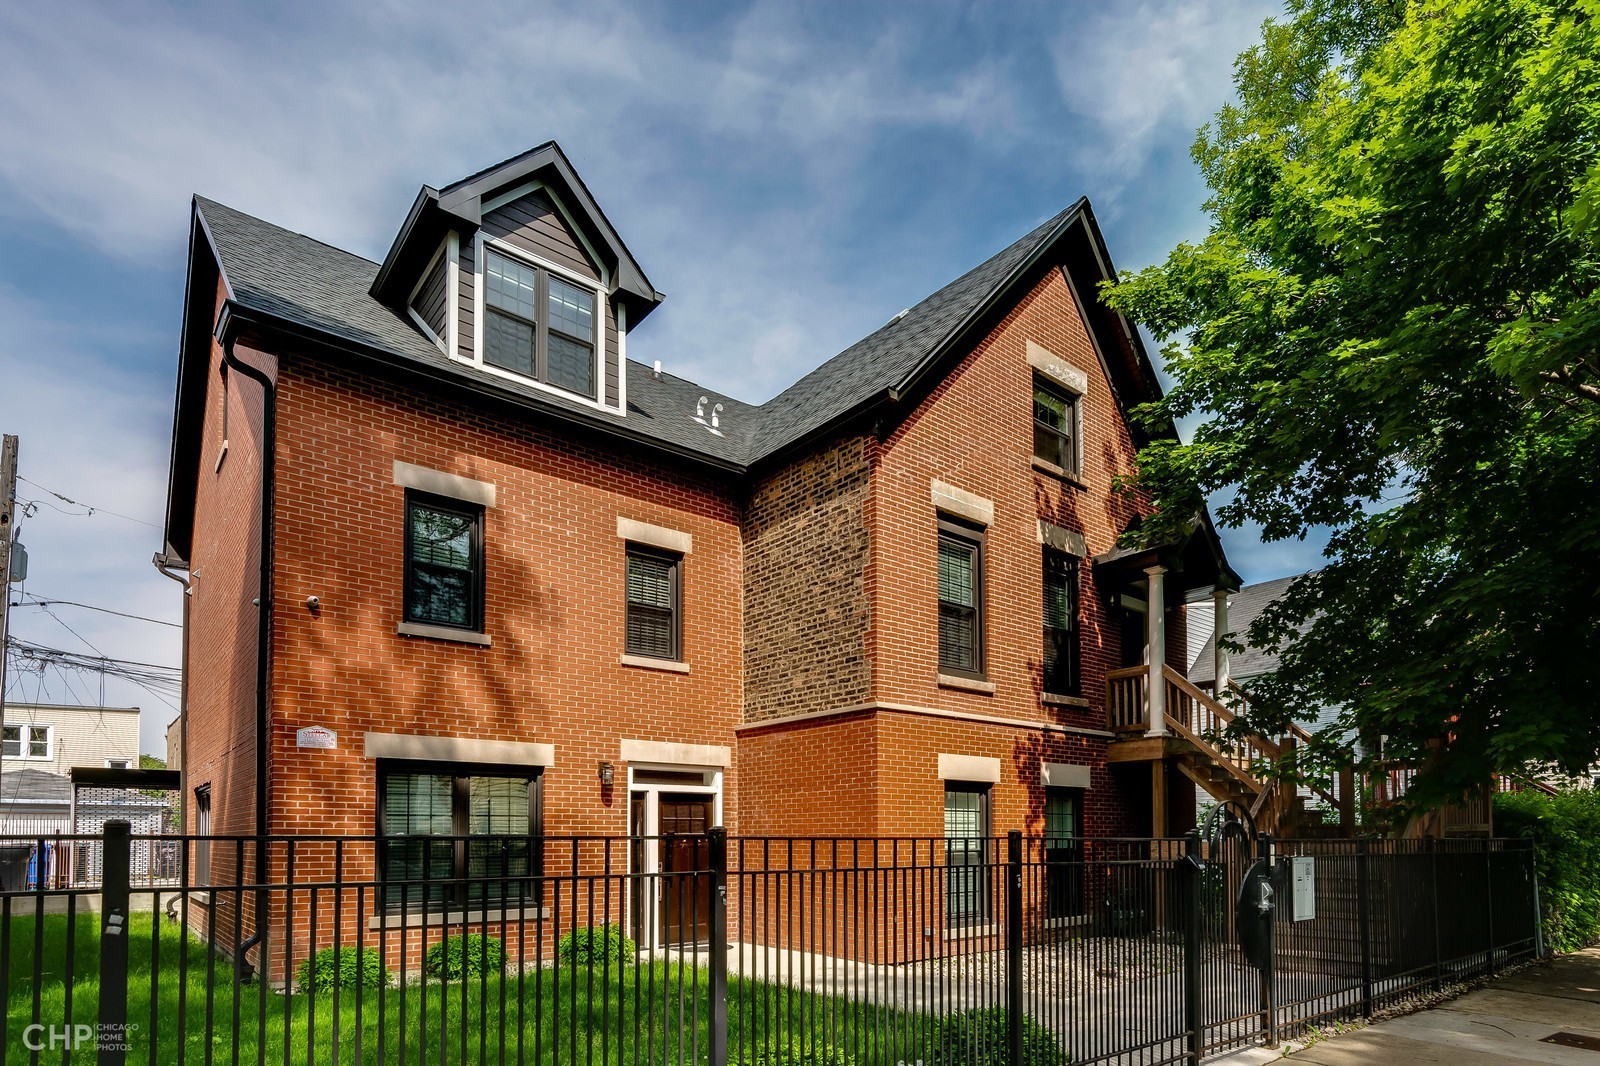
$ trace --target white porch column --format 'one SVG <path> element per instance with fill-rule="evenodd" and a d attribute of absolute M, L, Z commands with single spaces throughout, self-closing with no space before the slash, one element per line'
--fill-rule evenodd
<path fill-rule="evenodd" d="M 1229 653 L 1224 646 L 1224 638 L 1232 637 L 1228 614 L 1229 590 L 1219 587 L 1214 589 L 1212 594 L 1214 607 L 1214 695 L 1219 701 L 1223 701 L 1229 689 L 1231 678 Z"/>
<path fill-rule="evenodd" d="M 1163 670 L 1166 652 L 1164 575 L 1167 570 L 1161 566 L 1146 568 L 1147 580 L 1147 634 L 1148 674 L 1146 686 L 1146 704 L 1148 711 L 1148 737 L 1164 736 L 1167 732 L 1165 717 L 1165 688 Z"/>

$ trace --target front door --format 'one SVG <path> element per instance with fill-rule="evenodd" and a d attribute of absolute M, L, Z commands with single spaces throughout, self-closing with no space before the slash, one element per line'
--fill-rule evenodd
<path fill-rule="evenodd" d="M 705 795 L 661 793 L 658 803 L 663 881 L 661 927 L 661 940 L 667 946 L 702 943 L 708 939 L 710 926 L 711 878 L 709 871 L 709 847 L 706 832 L 713 820 L 713 797 Z"/>

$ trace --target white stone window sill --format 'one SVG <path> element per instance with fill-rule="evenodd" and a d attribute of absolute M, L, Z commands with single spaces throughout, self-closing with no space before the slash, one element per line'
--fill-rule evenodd
<path fill-rule="evenodd" d="M 993 936 L 1000 932 L 998 924 L 991 924 L 962 926 L 946 929 L 943 935 L 945 940 L 951 940 L 974 939 Z"/>
<path fill-rule="evenodd" d="M 532 921 L 550 918 L 550 907 L 537 907 L 531 904 L 524 908 L 461 911 L 457 910 L 440 911 L 417 908 L 370 916 L 368 924 L 368 931 L 397 931 L 403 928 L 441 927 L 459 925 L 497 924 L 504 920 L 508 925 L 523 921 Z"/>
<path fill-rule="evenodd" d="M 418 637 L 487 647 L 492 645 L 491 637 L 484 633 L 448 627 L 406 622 L 399 622 L 396 627 L 396 634 L 403 636 Z"/>
<path fill-rule="evenodd" d="M 628 654 L 622 654 L 618 660 L 621 665 L 632 667 L 662 671 L 686 674 L 691 672 L 690 665 L 684 661 L 668 660 Z"/>
<path fill-rule="evenodd" d="M 1059 479 L 1080 488 L 1087 488 L 1087 484 L 1078 475 L 1059 466 L 1036 456 L 1032 458 L 1032 469 Z"/>
<path fill-rule="evenodd" d="M 1041 703 L 1087 709 L 1091 707 L 1089 700 L 1085 698 L 1045 692 L 1041 694 Z"/>
<path fill-rule="evenodd" d="M 981 680 L 940 673 L 937 677 L 937 683 L 940 687 L 988 695 L 993 695 L 997 689 L 994 683 Z"/>
<path fill-rule="evenodd" d="M 1088 915 L 1075 916 L 1046 920 L 1043 924 L 1044 929 L 1061 929 L 1088 926 Z"/>

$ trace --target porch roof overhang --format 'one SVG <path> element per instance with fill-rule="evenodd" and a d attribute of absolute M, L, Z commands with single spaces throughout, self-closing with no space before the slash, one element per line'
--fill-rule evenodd
<path fill-rule="evenodd" d="M 1119 546 L 1092 559 L 1098 582 L 1107 583 L 1142 581 L 1148 568 L 1160 566 L 1170 575 L 1166 587 L 1169 606 L 1181 602 L 1187 593 L 1201 588 L 1223 588 L 1235 592 L 1242 584 L 1241 579 L 1228 563 L 1218 536 L 1207 511 L 1202 510 L 1190 521 L 1186 534 L 1176 539 L 1158 544 Z"/>

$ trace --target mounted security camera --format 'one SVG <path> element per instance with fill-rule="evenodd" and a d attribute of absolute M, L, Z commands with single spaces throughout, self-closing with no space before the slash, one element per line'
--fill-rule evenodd
<path fill-rule="evenodd" d="M 311 595 L 306 599 L 305 604 L 308 609 L 314 611 L 318 610 L 320 606 L 320 601 L 319 597 L 315 595 Z"/>

